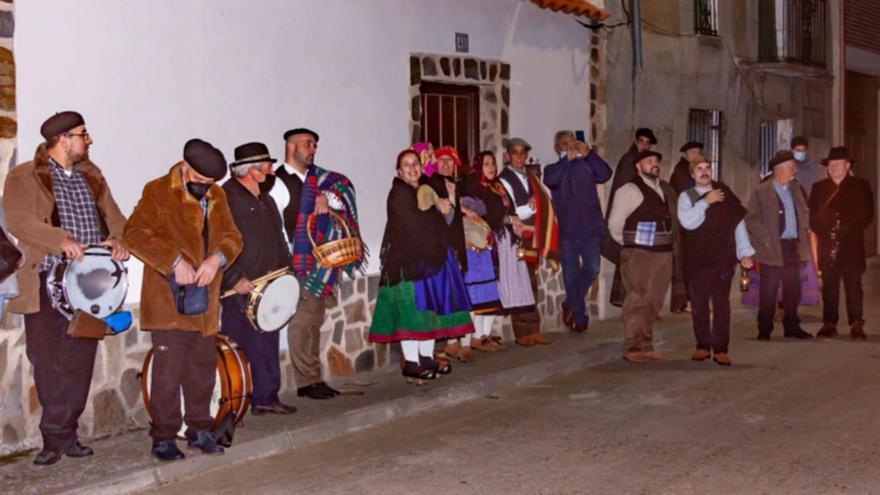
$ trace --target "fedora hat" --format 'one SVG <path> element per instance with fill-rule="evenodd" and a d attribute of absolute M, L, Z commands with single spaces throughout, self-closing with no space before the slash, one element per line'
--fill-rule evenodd
<path fill-rule="evenodd" d="M 832 147 L 827 157 L 821 160 L 822 165 L 827 166 L 830 161 L 844 159 L 848 161 L 852 162 L 852 159 L 849 153 L 847 148 L 844 146 Z"/>
<path fill-rule="evenodd" d="M 278 161 L 271 157 L 268 149 L 265 144 L 258 142 L 250 142 L 236 147 L 234 151 L 234 161 L 229 165 L 232 167 L 253 163 L 268 162 L 274 163 Z"/>

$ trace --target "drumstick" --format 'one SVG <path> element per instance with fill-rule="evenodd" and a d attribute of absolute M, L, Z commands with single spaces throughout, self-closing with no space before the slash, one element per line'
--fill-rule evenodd
<path fill-rule="evenodd" d="M 251 282 L 252 285 L 256 286 L 285 274 L 288 273 L 288 269 L 289 268 L 285 267 L 269 273 L 253 280 Z M 230 289 L 221 295 L 221 299 L 229 297 L 238 294 L 234 289 Z"/>

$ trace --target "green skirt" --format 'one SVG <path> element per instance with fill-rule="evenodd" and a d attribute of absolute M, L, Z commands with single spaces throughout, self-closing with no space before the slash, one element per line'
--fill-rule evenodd
<path fill-rule="evenodd" d="M 424 340 L 458 338 L 474 331 L 474 327 L 468 311 L 455 312 L 445 315 L 439 315 L 432 311 L 423 311 L 416 308 L 414 283 L 410 281 L 403 281 L 395 285 L 380 287 L 373 316 L 369 337 L 369 342 L 382 343 L 395 342 L 403 340 Z"/>

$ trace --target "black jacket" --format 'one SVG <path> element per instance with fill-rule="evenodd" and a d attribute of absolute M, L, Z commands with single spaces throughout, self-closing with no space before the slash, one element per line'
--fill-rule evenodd
<path fill-rule="evenodd" d="M 840 223 L 837 232 L 839 243 L 835 266 L 853 268 L 863 271 L 866 269 L 866 257 L 864 231 L 873 220 L 874 214 L 874 203 L 872 191 L 868 182 L 860 177 L 846 176 L 838 187 L 829 177 L 813 184 L 808 203 L 810 212 L 810 228 L 818 237 L 819 270 L 827 270 L 832 264 L 831 253 L 833 242 L 831 236 L 838 219 Z"/>

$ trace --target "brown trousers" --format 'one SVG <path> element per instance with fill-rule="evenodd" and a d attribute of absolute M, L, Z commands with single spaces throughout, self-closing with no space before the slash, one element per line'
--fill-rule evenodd
<path fill-rule="evenodd" d="M 40 275 L 40 312 L 25 315 L 26 354 L 33 367 L 35 385 L 42 412 L 39 426 L 42 436 L 44 450 L 65 451 L 74 445 L 77 440 L 78 419 L 86 407 L 93 371 L 98 340 L 67 337 L 68 320 L 52 307 L 46 290 L 45 273 Z"/>
<path fill-rule="evenodd" d="M 540 332 L 540 316 L 537 310 L 537 267 L 531 264 L 526 263 L 528 270 L 532 291 L 535 296 L 536 305 L 533 309 L 511 313 L 511 321 L 515 338 L 520 338 Z"/>
<path fill-rule="evenodd" d="M 654 252 L 637 248 L 624 248 L 621 252 L 621 274 L 626 293 L 622 309 L 622 315 L 624 327 L 624 352 L 645 352 L 653 350 L 653 324 L 662 309 L 664 299 L 671 282 L 672 270 L 672 252 Z"/>
<path fill-rule="evenodd" d="M 322 366 L 320 356 L 320 330 L 325 318 L 325 306 L 324 301 L 310 293 L 303 291 L 295 314 L 288 324 L 288 347 L 297 388 L 302 388 L 322 381 Z"/>
<path fill-rule="evenodd" d="M 217 355 L 214 336 L 205 337 L 199 332 L 176 330 L 151 330 L 153 354 L 150 394 L 153 422 L 151 426 L 150 435 L 156 443 L 161 440 L 174 440 L 185 419 L 187 427 L 186 434 L 202 431 L 209 431 L 213 425 L 210 407 L 216 379 Z M 186 415 L 181 415 L 181 389 L 182 389 Z"/>

